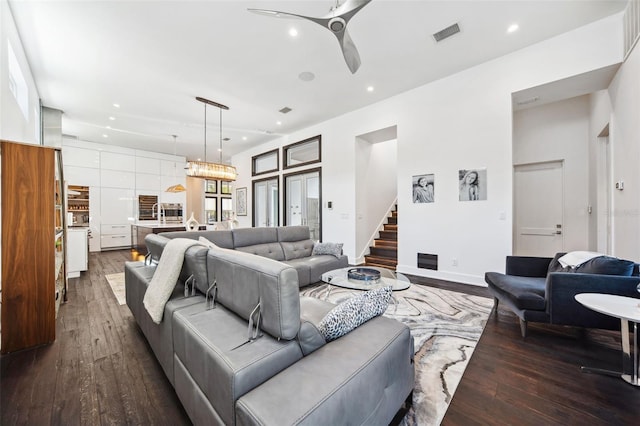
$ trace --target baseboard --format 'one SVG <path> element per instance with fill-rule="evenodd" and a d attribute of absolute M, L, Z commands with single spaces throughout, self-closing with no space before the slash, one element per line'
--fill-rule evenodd
<path fill-rule="evenodd" d="M 484 281 L 484 276 L 479 276 L 467 274 L 454 273 L 447 271 L 435 271 L 399 264 L 397 267 L 397 272 L 415 275 L 418 276 L 443 280 L 479 286 L 482 287 L 487 287 L 487 285 Z"/>

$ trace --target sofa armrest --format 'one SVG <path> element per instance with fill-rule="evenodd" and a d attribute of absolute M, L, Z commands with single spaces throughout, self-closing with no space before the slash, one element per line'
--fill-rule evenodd
<path fill-rule="evenodd" d="M 548 268 L 552 258 L 542 257 L 514 256 L 507 256 L 506 261 L 506 266 L 505 271 L 506 275 L 511 275 L 527 277 L 537 277 L 541 278 L 547 276 Z"/>
<path fill-rule="evenodd" d="M 636 298 L 638 294 L 636 288 L 640 281 L 640 276 L 622 276 L 576 273 L 554 272 L 547 275 L 546 286 L 547 310 L 552 324 L 567 325 L 572 325 L 589 328 L 620 329 L 620 321 L 616 318 L 598 313 L 585 307 L 575 300 L 575 295 L 582 293 L 599 293 L 612 294 Z"/>

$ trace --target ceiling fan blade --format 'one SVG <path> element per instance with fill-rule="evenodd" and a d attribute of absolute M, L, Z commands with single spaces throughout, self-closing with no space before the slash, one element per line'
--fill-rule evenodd
<path fill-rule="evenodd" d="M 336 35 L 340 43 L 345 61 L 348 67 L 353 75 L 358 70 L 361 64 L 360 56 L 356 47 L 354 43 L 349 34 L 345 28 L 342 32 Z"/>
<path fill-rule="evenodd" d="M 334 17 L 340 17 L 347 22 L 360 10 L 373 0 L 346 0 L 346 1 L 324 18 L 330 19 Z"/>
<path fill-rule="evenodd" d="M 256 9 L 249 8 L 248 11 L 261 15 L 266 16 L 279 18 L 292 19 L 304 19 L 309 20 L 318 24 L 324 27 L 326 27 L 329 20 L 325 18 L 319 18 L 302 15 L 286 12 L 272 10 Z"/>

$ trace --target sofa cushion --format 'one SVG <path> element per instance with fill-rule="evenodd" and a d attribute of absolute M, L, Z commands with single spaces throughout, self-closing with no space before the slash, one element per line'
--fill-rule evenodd
<path fill-rule="evenodd" d="M 261 244 L 274 243 L 278 243 L 277 229 L 273 227 L 259 227 L 257 228 L 241 228 L 230 231 L 233 235 L 234 248 L 256 245 Z"/>
<path fill-rule="evenodd" d="M 338 258 L 342 255 L 342 251 L 343 243 L 337 243 L 325 242 L 327 243 L 316 242 L 313 247 L 312 255 L 332 255 Z"/>
<path fill-rule="evenodd" d="M 570 272 L 571 268 L 569 267 L 564 267 L 560 264 L 559 259 L 567 253 L 564 252 L 558 252 L 551 261 L 548 268 L 548 273 L 555 272 Z"/>
<path fill-rule="evenodd" d="M 280 339 L 265 334 L 247 344 L 247 321 L 243 319 L 221 306 L 214 309 L 193 312 L 186 309 L 178 311 L 174 316 L 173 338 L 176 358 L 183 364 L 190 377 L 200 388 L 213 408 L 220 416 L 224 424 L 234 425 L 234 404 L 238 398 L 302 358 L 302 352 L 296 341 Z"/>
<path fill-rule="evenodd" d="M 487 272 L 485 275 L 485 280 L 489 285 L 492 290 L 498 293 L 504 298 L 508 300 L 517 308 L 522 310 L 526 309 L 544 311 L 546 308 L 545 298 L 546 278 L 513 276 L 495 272 Z"/>
<path fill-rule="evenodd" d="M 171 239 L 176 238 L 188 238 L 198 240 L 201 236 L 212 242 L 220 247 L 230 249 L 234 248 L 234 243 L 232 231 L 179 231 L 165 232 L 157 234 Z"/>
<path fill-rule="evenodd" d="M 301 287 L 311 284 L 310 271 L 310 267 L 308 263 L 308 259 L 304 258 L 288 260 L 281 261 L 284 263 L 292 267 L 297 271 L 298 275 L 298 285 Z"/>
<path fill-rule="evenodd" d="M 275 260 L 280 261 L 285 260 L 285 256 L 282 248 L 280 243 L 275 242 L 273 243 L 268 243 L 260 244 L 238 247 L 237 246 L 235 250 L 247 253 L 254 255 L 261 256 Z"/>
<path fill-rule="evenodd" d="M 634 262 L 607 256 L 600 256 L 593 258 L 575 268 L 575 272 L 583 273 L 609 275 L 631 276 L 634 269 Z"/>
<path fill-rule="evenodd" d="M 365 292 L 349 299 L 336 306 L 321 320 L 318 326 L 319 331 L 324 337 L 327 342 L 334 340 L 348 333 L 372 318 L 380 315 L 386 311 L 391 296 L 392 288 L 390 285 Z"/>
<path fill-rule="evenodd" d="M 311 256 L 314 245 L 314 241 L 310 239 L 297 241 L 287 242 L 280 242 L 284 255 L 284 260 L 290 260 L 307 257 Z"/>
<path fill-rule="evenodd" d="M 292 242 L 310 239 L 310 232 L 308 226 L 282 226 L 277 228 L 277 235 L 278 241 L 283 242 Z"/>
<path fill-rule="evenodd" d="M 297 339 L 302 351 L 305 356 L 313 352 L 327 343 L 319 328 L 320 321 L 337 305 L 330 302 L 319 299 L 315 297 L 300 296 L 301 316 L 301 324 Z"/>

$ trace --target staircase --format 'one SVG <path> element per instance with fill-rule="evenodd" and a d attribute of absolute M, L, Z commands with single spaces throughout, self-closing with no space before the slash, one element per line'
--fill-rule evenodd
<path fill-rule="evenodd" d="M 374 239 L 374 246 L 370 247 L 370 254 L 365 256 L 365 266 L 373 266 L 395 270 L 397 265 L 397 206 L 391 213 L 387 220 L 387 224 L 383 224 L 383 229 L 379 233 L 379 238 Z"/>

